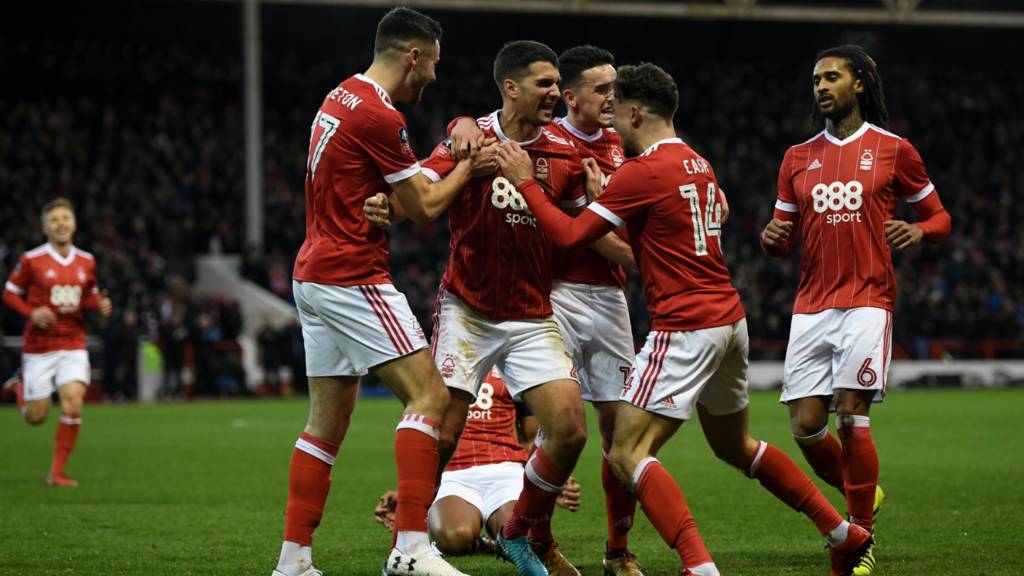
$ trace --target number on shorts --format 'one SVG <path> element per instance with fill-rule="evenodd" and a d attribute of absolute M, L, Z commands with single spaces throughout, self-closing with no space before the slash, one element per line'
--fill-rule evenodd
<path fill-rule="evenodd" d="M 864 361 L 857 375 L 858 383 L 864 387 L 871 387 L 877 380 L 877 374 L 870 366 L 872 358 L 868 356 Z"/>

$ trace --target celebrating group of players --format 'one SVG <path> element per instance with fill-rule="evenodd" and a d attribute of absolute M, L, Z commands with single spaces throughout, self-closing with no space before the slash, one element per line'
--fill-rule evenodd
<path fill-rule="evenodd" d="M 761 234 L 763 251 L 784 256 L 801 237 L 803 252 L 782 393 L 796 440 L 816 474 L 845 494 L 849 517 L 844 519 L 786 453 L 749 435 L 747 428 L 747 330 L 744 311 L 723 259 L 720 237 L 729 209 L 710 163 L 679 138 L 673 123 L 679 95 L 673 78 L 653 63 L 615 68 L 613 54 L 592 46 L 572 47 L 560 56 L 538 41 L 509 41 L 494 61 L 502 108 L 475 120 L 461 116 L 421 166 L 395 102 L 417 103 L 436 73 L 442 29 L 430 16 L 397 7 L 379 21 L 372 65 L 328 93 L 312 123 L 305 187 L 307 237 L 294 264 L 293 286 L 304 337 L 310 393 L 310 416 L 292 454 L 283 546 L 273 576 L 318 576 L 310 549 L 330 487 L 330 473 L 352 417 L 360 377 L 372 371 L 406 406 L 395 434 L 398 492 L 378 512 L 393 508 L 394 539 L 382 575 L 461 576 L 439 551 L 468 554 L 479 548 L 484 526 L 494 536 L 499 553 L 524 576 L 579 574 L 559 551 L 550 526 L 554 505 L 578 506 L 578 490 L 570 477 L 586 441 L 583 400 L 593 403 L 600 425 L 608 535 L 603 565 L 606 575 L 641 575 L 627 541 L 637 501 L 667 545 L 679 553 L 683 574 L 719 575 L 678 485 L 655 456 L 695 410 L 712 451 L 810 520 L 828 542 L 833 576 L 873 573 L 873 517 L 882 498 L 868 413 L 886 390 L 895 284 L 889 246 L 900 249 L 947 236 L 951 223 L 913 146 L 882 128 L 887 118 L 876 63 L 858 46 L 840 46 L 818 54 L 812 77 L 816 116 L 825 130 L 787 151 L 780 170 L 774 217 Z M 109 312 L 110 301 L 92 294 L 91 259 L 71 245 L 68 224 L 48 220 L 69 205 L 43 211 L 51 242 L 27 254 L 6 286 L 4 301 L 29 316 L 32 335 L 61 326 L 34 305 L 80 318 L 80 304 Z M 384 229 L 401 218 L 427 223 L 447 211 L 451 231 L 451 254 L 437 299 L 434 332 L 429 343 L 403 296 L 391 283 Z M 69 425 L 75 425 L 87 377 L 75 355 L 39 359 L 39 353 L 82 351 L 78 341 L 54 350 L 25 350 L 25 400 L 40 401 L 59 388 Z M 634 356 L 622 267 L 640 271 L 653 327 L 642 349 Z M 897 198 L 910 202 L 921 219 L 914 224 L 892 219 Z M 64 483 L 63 463 L 55 456 L 53 483 Z M 84 287 L 69 292 L 62 275 L 75 276 Z M 828 415 L 834 409 L 839 441 L 829 432 Z M 24 413 L 34 423 L 46 415 L 33 407 Z M 560 99 L 569 114 L 554 118 Z"/>
<path fill-rule="evenodd" d="M 373 64 L 329 92 L 312 124 L 306 180 L 307 236 L 295 264 L 294 290 L 304 333 L 311 394 L 310 417 L 292 457 L 285 538 L 275 576 L 315 576 L 310 547 L 330 485 L 330 470 L 349 424 L 360 376 L 372 370 L 406 405 L 396 433 L 397 493 L 377 510 L 386 522 L 392 503 L 394 539 L 383 575 L 461 575 L 439 552 L 471 553 L 484 526 L 494 535 L 499 553 L 523 575 L 579 574 L 557 549 L 550 518 L 559 498 L 574 506 L 570 475 L 586 442 L 582 399 L 595 405 L 601 430 L 608 529 L 605 574 L 642 574 L 627 541 L 636 501 L 682 562 L 682 574 L 719 575 L 677 484 L 655 456 L 695 408 L 712 451 L 810 519 L 829 544 L 833 575 L 873 573 L 873 516 L 882 498 L 868 412 L 885 392 L 895 288 L 890 251 L 948 235 L 950 222 L 913 146 L 883 128 L 887 115 L 876 65 L 859 46 L 841 46 L 818 54 L 811 81 L 822 132 L 787 151 L 780 171 L 774 217 L 760 236 L 766 254 L 785 255 L 800 236 L 804 245 L 782 400 L 789 406 L 794 435 L 815 472 L 846 495 L 849 520 L 843 518 L 789 456 L 747 433 L 747 329 L 742 306 L 723 259 L 719 237 L 729 209 L 710 164 L 678 137 L 673 122 L 679 96 L 674 79 L 653 63 L 615 68 L 611 53 L 592 46 L 577 46 L 560 55 L 535 41 L 510 41 L 496 55 L 493 72 L 502 108 L 477 119 L 459 117 L 422 166 L 413 153 L 403 117 L 392 101 L 416 103 L 435 76 L 442 30 L 436 21 L 410 9 L 396 8 L 378 24 Z M 437 298 L 434 331 L 430 344 L 389 277 L 384 227 L 403 218 L 425 223 L 448 211 L 452 251 Z M 633 356 L 621 266 L 639 270 L 654 327 L 641 351 Z M 897 197 L 912 204 L 921 220 L 912 224 L 892 218 Z M 516 411 L 533 419 L 541 430 L 532 446 L 528 428 L 516 430 Z M 828 431 L 829 410 L 836 410 L 839 442 Z M 555 119 L 558 100 L 564 100 L 569 115 Z"/>

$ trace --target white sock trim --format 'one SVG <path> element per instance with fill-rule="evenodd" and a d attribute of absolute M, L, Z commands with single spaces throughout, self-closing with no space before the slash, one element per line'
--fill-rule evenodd
<path fill-rule="evenodd" d="M 414 531 L 399 531 L 397 534 L 395 548 L 400 552 L 404 554 L 414 555 L 420 552 L 424 548 L 429 547 L 429 539 L 426 532 Z"/>
<path fill-rule="evenodd" d="M 850 428 L 859 427 L 870 428 L 870 416 L 854 415 L 839 415 L 836 419 L 836 424 L 837 428 L 845 427 Z"/>
<path fill-rule="evenodd" d="M 768 446 L 766 442 L 760 440 L 758 450 L 751 464 L 748 474 L 749 478 L 754 478 L 756 474 L 759 464 Z"/>
<path fill-rule="evenodd" d="M 561 492 L 562 488 L 548 482 L 537 473 L 534 467 L 534 463 L 536 458 L 536 454 L 533 454 L 525 466 L 525 473 L 530 482 L 541 489 L 547 492 L 556 494 Z"/>
<path fill-rule="evenodd" d="M 709 562 L 693 567 L 688 567 L 688 570 L 696 576 L 721 576 L 716 566 L 713 562 Z"/>
<path fill-rule="evenodd" d="M 295 448 L 308 454 L 318 459 L 331 466 L 335 464 L 336 457 L 325 451 L 313 444 L 299 437 L 295 444 Z"/>
<path fill-rule="evenodd" d="M 636 493 L 636 489 L 647 467 L 654 463 L 660 463 L 657 458 L 650 456 L 641 460 L 635 468 L 631 477 L 631 484 L 628 489 L 634 493 Z"/>
<path fill-rule="evenodd" d="M 848 536 L 850 523 L 847 521 L 842 521 L 841 524 L 831 531 L 826 537 L 826 539 L 830 546 L 835 546 L 840 544 L 845 541 Z"/>
<path fill-rule="evenodd" d="M 396 427 L 396 431 L 404 429 L 411 429 L 419 431 L 431 437 L 435 440 L 439 440 L 439 430 L 425 421 L 425 416 L 414 414 L 405 414 Z"/>
<path fill-rule="evenodd" d="M 816 445 L 825 439 L 829 433 L 829 429 L 827 425 L 819 431 L 809 436 L 799 436 L 794 434 L 793 437 L 798 445 L 806 447 Z"/>
<path fill-rule="evenodd" d="M 82 421 L 81 417 L 72 417 L 64 415 L 61 415 L 59 419 L 60 422 L 67 425 L 81 425 Z"/>

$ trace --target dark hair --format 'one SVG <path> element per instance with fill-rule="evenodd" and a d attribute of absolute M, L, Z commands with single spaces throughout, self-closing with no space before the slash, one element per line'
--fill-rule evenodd
<path fill-rule="evenodd" d="M 647 63 L 642 63 L 635 66 L 623 66 L 618 69 L 615 85 L 616 98 L 620 100 L 636 100 L 648 108 L 650 112 L 667 120 L 672 120 L 678 104 L 678 91 L 675 81 L 665 70 L 655 64 Z"/>
<path fill-rule="evenodd" d="M 418 40 L 430 43 L 441 40 L 442 30 L 440 23 L 426 15 L 406 7 L 396 7 L 389 11 L 379 22 L 377 28 L 374 47 L 374 54 L 379 55 L 391 50 L 404 50 L 407 42 Z"/>
<path fill-rule="evenodd" d="M 506 43 L 500 50 L 495 59 L 493 71 L 494 80 L 501 91 L 503 87 L 503 82 L 507 77 L 518 81 L 523 77 L 532 63 L 539 62 L 549 62 L 558 68 L 559 62 L 557 54 L 549 47 L 542 43 L 529 40 L 519 40 Z"/>
<path fill-rule="evenodd" d="M 827 57 L 836 57 L 845 59 L 849 68 L 855 77 L 861 81 L 864 87 L 864 91 L 857 95 L 858 103 L 862 116 L 866 121 L 881 127 L 885 126 L 889 118 L 883 92 L 882 81 L 875 62 L 862 47 L 857 45 L 847 44 L 826 49 L 819 52 L 816 57 L 815 62 Z M 818 106 L 814 105 L 812 112 L 812 118 L 816 125 L 824 124 L 824 117 Z"/>
<path fill-rule="evenodd" d="M 583 45 L 570 48 L 558 56 L 562 88 L 576 88 L 582 80 L 584 71 L 597 66 L 606 65 L 614 65 L 614 56 L 609 51 L 590 45 Z"/>

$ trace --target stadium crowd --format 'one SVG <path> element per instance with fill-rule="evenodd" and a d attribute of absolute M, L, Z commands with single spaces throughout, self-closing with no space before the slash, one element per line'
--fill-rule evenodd
<path fill-rule="evenodd" d="M 0 63 L 25 83 L 0 98 L 0 275 L 6 278 L 22 252 L 41 243 L 38 208 L 48 199 L 62 194 L 77 204 L 77 244 L 97 255 L 99 282 L 116 304 L 110 324 L 95 327 L 108 346 L 104 369 L 115 391 L 128 396 L 135 357 L 128 352 L 137 338 L 161 342 L 168 371 L 180 364 L 179 344 L 188 340 L 200 350 L 234 339 L 243 321 L 231 301 L 198 297 L 190 286 L 196 254 L 244 251 L 240 19 L 237 6 L 196 5 L 174 10 L 160 4 L 146 8 L 162 19 L 180 18 L 190 26 L 139 27 L 113 41 L 103 11 L 122 7 L 101 7 L 86 16 L 96 26 L 70 26 L 42 39 L 32 25 L 0 36 Z M 943 245 L 894 254 L 900 282 L 894 337 L 897 350 L 911 357 L 929 357 L 944 350 L 969 357 L 979 352 L 935 345 L 946 340 L 1017 340 L 1003 354 L 1021 355 L 1024 335 L 1024 229 L 1014 224 L 1024 220 L 1024 168 L 1017 157 L 1024 148 L 1024 118 L 1013 112 L 1024 95 L 1024 78 L 1000 73 L 1000 61 L 976 57 L 967 41 L 956 44 L 964 53 L 952 57 L 953 47 L 933 47 L 942 57 L 920 51 L 927 30 L 877 29 L 855 38 L 878 56 L 895 133 L 909 137 L 921 153 L 953 222 L 953 234 Z M 525 30 L 558 50 L 587 41 L 612 49 L 622 64 L 648 60 L 663 65 L 680 83 L 681 99 L 677 122 L 688 141 L 712 163 L 731 202 L 732 216 L 721 239 L 746 310 L 757 357 L 782 359 L 783 350 L 762 342 L 785 340 L 798 272 L 797 256 L 781 261 L 763 256 L 756 237 L 771 215 L 778 166 L 786 147 L 811 137 L 809 71 L 814 50 L 838 39 L 806 33 L 799 46 L 781 41 L 774 51 L 759 48 L 772 37 L 792 36 L 798 25 L 651 22 L 646 37 L 623 42 L 614 35 L 622 20 L 598 19 L 576 30 L 562 30 L 556 22 L 509 15 L 510 30 Z M 246 274 L 283 298 L 289 299 L 291 263 L 304 235 L 303 183 L 311 117 L 324 94 L 368 60 L 371 38 L 328 34 L 341 9 L 264 7 L 265 242 L 262 250 L 249 250 Z M 458 114 L 485 114 L 498 106 L 498 93 L 490 77 L 492 55 L 507 37 L 476 25 L 464 14 L 440 14 L 447 31 L 437 84 L 427 89 L 424 104 L 407 111 L 414 149 L 424 157 L 441 137 L 447 121 Z M 399 224 L 390 233 L 393 277 L 429 334 L 437 289 L 447 258 L 448 227 L 444 218 L 426 227 Z M 656 41 L 671 25 L 692 39 L 693 57 L 670 56 Z M 634 332 L 638 343 L 649 329 L 636 277 L 630 285 Z M 354 30 L 370 30 L 380 11 L 347 9 Z M 261 342 L 294 342 L 294 329 L 261 332 Z M 2 313 L 4 335 L 19 335 L 22 319 L 6 310 Z M 12 348 L 0 356 L 0 370 L 14 370 L 17 355 Z M 243 388 L 240 382 L 223 381 L 212 392 Z M 301 356 L 301 346 L 268 346 Z M 175 394 L 177 376 L 170 374 L 166 393 Z M 275 367 L 296 364 L 287 357 L 275 360 Z"/>

